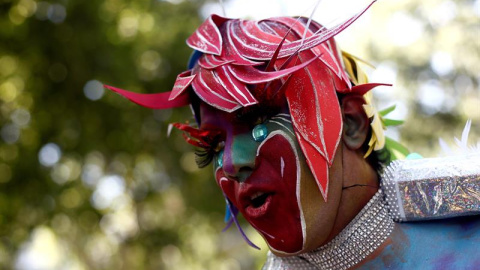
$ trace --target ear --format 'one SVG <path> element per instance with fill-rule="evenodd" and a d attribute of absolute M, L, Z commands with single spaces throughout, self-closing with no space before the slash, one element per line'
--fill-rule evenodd
<path fill-rule="evenodd" d="M 343 132 L 342 137 L 345 144 L 348 148 L 352 150 L 356 150 L 360 148 L 364 143 L 368 134 L 370 122 L 365 113 L 362 105 L 366 103 L 361 95 L 348 95 L 343 97 L 341 104 L 342 109 L 343 125 Z"/>

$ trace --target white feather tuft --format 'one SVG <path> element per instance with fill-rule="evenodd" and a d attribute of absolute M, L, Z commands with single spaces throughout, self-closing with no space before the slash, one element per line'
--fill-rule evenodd
<path fill-rule="evenodd" d="M 456 148 L 452 148 L 448 146 L 448 145 L 443 139 L 439 138 L 439 143 L 441 148 L 445 155 L 449 156 L 456 155 L 461 155 L 473 153 L 480 153 L 480 141 L 469 146 L 468 143 L 468 138 L 471 128 L 472 123 L 471 119 L 467 120 L 467 121 L 462 133 L 461 140 L 454 136 L 454 140 L 457 147 Z"/>

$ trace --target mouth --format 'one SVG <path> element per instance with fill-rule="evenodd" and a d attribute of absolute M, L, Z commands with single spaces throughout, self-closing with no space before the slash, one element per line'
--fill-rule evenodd
<path fill-rule="evenodd" d="M 245 208 L 245 211 L 250 218 L 257 218 L 265 214 L 267 211 L 271 202 L 273 193 L 263 192 L 257 192 L 250 196 L 249 201 L 249 202 Z"/>

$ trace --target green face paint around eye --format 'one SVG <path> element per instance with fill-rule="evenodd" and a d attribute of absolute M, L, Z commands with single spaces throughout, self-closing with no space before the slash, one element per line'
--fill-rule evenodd
<path fill-rule="evenodd" d="M 223 166 L 223 155 L 224 151 L 223 149 L 218 153 L 217 157 L 216 162 L 217 167 L 220 168 Z"/>

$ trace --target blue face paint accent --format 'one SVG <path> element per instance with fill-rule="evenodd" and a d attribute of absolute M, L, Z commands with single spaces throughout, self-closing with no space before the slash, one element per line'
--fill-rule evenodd
<path fill-rule="evenodd" d="M 252 135 L 253 139 L 257 142 L 261 142 L 262 141 L 266 138 L 268 134 L 268 130 L 266 126 L 263 124 L 259 124 L 255 126 L 252 131 Z"/>
<path fill-rule="evenodd" d="M 220 169 L 223 165 L 223 157 L 224 151 L 223 149 L 218 153 L 217 157 L 217 161 L 216 163 L 218 164 L 216 164 Z"/>
<path fill-rule="evenodd" d="M 227 203 L 226 207 L 226 211 L 224 219 L 225 224 L 226 223 L 228 223 L 232 217 L 232 213 L 231 213 L 229 208 L 228 206 L 228 202 L 225 203 Z"/>

